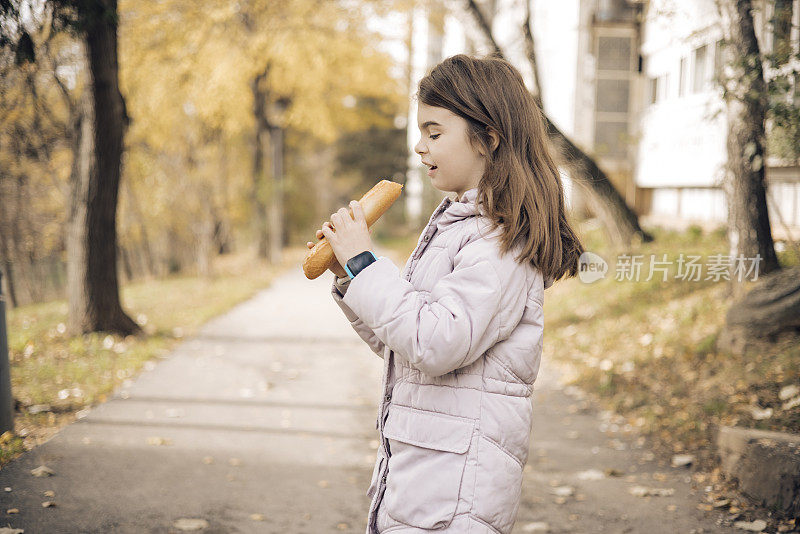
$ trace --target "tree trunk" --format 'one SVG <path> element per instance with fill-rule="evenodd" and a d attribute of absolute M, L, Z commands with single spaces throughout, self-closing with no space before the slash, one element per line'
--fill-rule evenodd
<path fill-rule="evenodd" d="M 269 221 L 270 251 L 270 263 L 277 265 L 282 263 L 283 233 L 283 148 L 283 127 L 270 127 L 269 134 L 272 164 L 272 185 L 270 199 Z"/>
<path fill-rule="evenodd" d="M 590 203 L 594 212 L 600 217 L 608 237 L 617 247 L 626 248 L 636 237 L 645 243 L 653 240 L 652 236 L 640 227 L 637 215 L 627 204 L 597 163 L 567 138 L 550 120 L 544 111 L 540 93 L 533 95 L 541 109 L 547 124 L 549 138 L 564 158 L 563 164 L 571 171 L 570 175 L 577 184 L 583 186 L 590 194 Z M 494 54 L 505 57 L 492 35 L 490 26 L 475 0 L 468 0 L 468 7 L 482 32 L 494 49 Z M 526 53 L 534 73 L 538 73 L 538 68 L 532 34 L 529 28 L 523 28 L 523 34 L 526 41 Z M 528 15 L 525 20 L 525 24 L 530 24 L 530 8 L 528 4 Z M 538 78 L 535 82 L 535 87 L 540 87 Z"/>
<path fill-rule="evenodd" d="M 254 220 L 257 243 L 257 257 L 262 258 L 267 258 L 268 252 L 267 218 L 266 205 L 266 170 L 264 160 L 265 147 L 268 143 L 269 127 L 266 115 L 266 92 L 265 85 L 268 71 L 266 70 L 255 77 L 252 83 L 252 89 L 254 101 L 254 115 L 256 126 L 254 145 L 253 180 L 253 198 Z"/>
<path fill-rule="evenodd" d="M 85 205 L 85 229 L 73 238 L 83 243 L 70 258 L 86 266 L 76 266 L 71 281 L 77 284 L 70 295 L 77 300 L 69 305 L 76 318 L 70 323 L 81 332 L 106 331 L 115 332 L 125 335 L 138 333 L 142 330 L 123 310 L 120 301 L 118 284 L 116 218 L 124 131 L 128 119 L 123 98 L 118 86 L 117 13 L 117 0 L 104 0 L 81 7 L 86 24 L 85 37 L 91 81 L 83 119 L 85 126 L 81 128 L 80 178 L 76 182 L 74 203 Z"/>
<path fill-rule="evenodd" d="M 731 305 L 726 315 L 726 322 L 717 339 L 717 348 L 737 354 L 743 354 L 751 350 L 757 351 L 767 345 L 785 340 L 795 344 L 800 337 L 800 267 L 795 266 L 779 270 L 759 279 L 759 283 Z"/>
<path fill-rule="evenodd" d="M 73 334 L 81 333 L 87 320 L 86 265 L 87 245 L 85 237 L 86 233 L 86 201 L 92 154 L 92 123 L 93 108 L 88 87 L 83 93 L 80 103 L 80 113 L 73 124 L 75 130 L 72 139 L 73 160 L 70 178 L 70 191 L 68 207 L 66 246 L 67 250 L 67 282 L 68 314 L 68 330 Z"/>
<path fill-rule="evenodd" d="M 134 278 L 134 274 L 132 265 L 129 257 L 130 255 L 127 250 L 121 243 L 118 247 L 119 255 L 124 273 L 127 281 L 132 281 Z"/>
<path fill-rule="evenodd" d="M 2 254 L 3 265 L 2 272 L 4 275 L 3 281 L 4 279 L 7 289 L 6 293 L 0 285 L 0 293 L 7 294 L 10 307 L 15 308 L 18 306 L 17 301 L 16 292 L 14 284 L 14 279 L 13 264 L 9 255 L 9 248 L 4 232 L 0 232 L 0 254 Z"/>
<path fill-rule="evenodd" d="M 210 186 L 203 185 L 200 192 L 201 198 L 201 203 L 203 208 L 202 218 L 196 225 L 197 258 L 196 258 L 199 276 L 205 279 L 213 278 L 214 235 L 213 193 Z"/>
<path fill-rule="evenodd" d="M 767 208 L 765 176 L 765 124 L 767 95 L 759 47 L 754 31 L 750 0 L 717 0 L 723 20 L 723 33 L 728 44 L 725 48 L 726 64 L 731 70 L 723 82 L 725 86 L 724 97 L 728 121 L 726 174 L 724 188 L 728 206 L 728 229 L 730 258 L 734 263 L 742 257 L 752 261 L 759 257 L 758 272 L 765 274 L 780 269 L 774 247 Z M 733 297 L 739 297 L 745 292 L 741 282 L 736 276 L 729 276 Z"/>
<path fill-rule="evenodd" d="M 25 261 L 27 256 L 24 243 L 26 241 L 20 227 L 20 222 L 25 227 L 31 227 L 26 221 L 20 219 L 31 212 L 24 207 L 28 205 L 24 196 L 26 185 L 26 180 L 24 174 L 17 177 L 15 201 L 16 205 L 15 214 L 12 218 L 11 233 L 11 243 L 14 256 L 17 260 L 18 272 L 22 287 L 25 291 L 27 296 L 26 302 L 30 303 L 37 302 L 34 285 L 33 266 L 29 261 Z"/>
<path fill-rule="evenodd" d="M 146 267 L 147 274 L 151 276 L 156 276 L 156 268 L 149 236 L 145 222 L 145 217 L 142 211 L 139 203 L 134 191 L 129 182 L 125 182 L 125 187 L 129 204 L 135 217 L 138 222 L 142 238 L 142 253 Z"/>

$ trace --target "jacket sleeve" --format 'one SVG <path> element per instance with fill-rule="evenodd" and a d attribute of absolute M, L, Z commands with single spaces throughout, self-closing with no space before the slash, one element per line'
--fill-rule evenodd
<path fill-rule="evenodd" d="M 355 331 L 369 346 L 371 350 L 383 358 L 383 354 L 385 345 L 375 334 L 343 301 L 343 296 L 346 294 L 351 282 L 341 285 L 336 282 L 338 278 L 334 273 L 333 278 L 333 284 L 331 289 L 331 293 L 335 301 L 339 306 Z"/>
<path fill-rule="evenodd" d="M 400 276 L 397 267 L 387 258 L 382 258 L 363 269 L 352 281 L 343 301 L 397 356 L 427 375 L 436 377 L 473 363 L 501 338 L 503 307 L 508 305 L 508 297 L 504 303 L 500 278 L 494 265 L 497 260 L 481 252 L 481 239 L 463 247 L 455 256 L 453 271 L 439 280 L 429 294 L 415 290 L 412 284 Z"/>

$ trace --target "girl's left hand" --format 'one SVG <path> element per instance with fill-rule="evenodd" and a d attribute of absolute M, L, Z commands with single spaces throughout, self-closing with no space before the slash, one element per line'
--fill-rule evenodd
<path fill-rule="evenodd" d="M 350 205 L 353 211 L 353 217 L 345 207 L 332 214 L 330 222 L 325 222 L 321 230 L 330 243 L 337 259 L 342 266 L 351 258 L 366 250 L 372 250 L 373 246 L 370 236 L 370 230 L 367 225 L 363 209 L 357 201 L 351 201 Z M 329 227 L 332 223 L 333 228 Z"/>

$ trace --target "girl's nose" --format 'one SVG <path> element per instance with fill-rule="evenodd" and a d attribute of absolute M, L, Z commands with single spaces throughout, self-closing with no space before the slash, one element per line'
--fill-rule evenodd
<path fill-rule="evenodd" d="M 415 152 L 421 155 L 424 151 L 424 146 L 422 142 L 422 139 L 420 139 L 420 141 L 416 144 L 414 148 Z"/>

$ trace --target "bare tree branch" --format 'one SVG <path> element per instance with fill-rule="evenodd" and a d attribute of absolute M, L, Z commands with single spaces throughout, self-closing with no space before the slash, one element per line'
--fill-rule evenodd
<path fill-rule="evenodd" d="M 643 242 L 651 242 L 654 238 L 641 228 L 636 213 L 628 206 L 623 198 L 596 162 L 572 142 L 549 118 L 545 112 L 540 92 L 534 98 L 542 110 L 542 114 L 546 122 L 549 137 L 563 159 L 563 163 L 572 171 L 570 175 L 578 185 L 590 194 L 589 199 L 594 211 L 602 221 L 607 235 L 611 242 L 622 248 L 627 248 L 636 237 Z M 488 23 L 474 0 L 467 0 L 469 10 L 474 16 L 486 39 L 491 43 L 499 57 L 505 58 L 492 33 Z M 535 50 L 531 31 L 524 32 L 526 40 L 526 50 L 538 85 L 539 80 Z"/>

